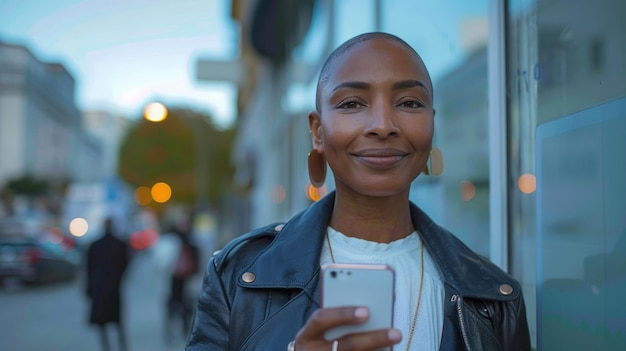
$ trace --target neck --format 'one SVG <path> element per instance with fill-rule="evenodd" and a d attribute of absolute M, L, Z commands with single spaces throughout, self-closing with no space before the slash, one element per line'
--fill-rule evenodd
<path fill-rule="evenodd" d="M 360 238 L 365 240 L 383 243 L 388 243 L 408 236 L 415 230 L 411 219 L 408 194 L 388 197 L 349 197 L 336 194 L 333 212 L 331 217 L 330 226 L 347 236 Z"/>

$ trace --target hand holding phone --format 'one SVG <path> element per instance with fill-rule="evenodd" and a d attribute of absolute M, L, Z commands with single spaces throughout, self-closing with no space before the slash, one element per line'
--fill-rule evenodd
<path fill-rule="evenodd" d="M 369 308 L 369 319 L 364 323 L 357 325 L 347 325 L 334 328 L 326 332 L 325 336 L 326 340 L 335 340 L 347 334 L 388 328 L 392 328 L 395 274 L 392 268 L 386 265 L 342 264 L 329 264 L 322 267 L 321 288 L 321 301 L 322 307 L 363 306 Z"/>

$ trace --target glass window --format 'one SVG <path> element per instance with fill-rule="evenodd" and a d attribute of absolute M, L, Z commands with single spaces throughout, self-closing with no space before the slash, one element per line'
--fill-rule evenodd
<path fill-rule="evenodd" d="M 626 46 L 622 39 L 626 24 L 622 18 L 626 10 L 626 3 L 619 0 L 577 1 L 575 6 L 566 0 L 535 1 L 516 0 L 508 2 L 507 75 L 509 146 L 509 199 L 512 273 L 522 281 L 533 340 L 538 349 L 555 350 L 581 350 L 585 349 L 620 350 L 626 348 L 626 312 L 617 298 L 626 292 L 626 282 L 624 237 L 626 232 L 626 205 L 624 184 L 626 161 L 623 151 L 626 147 L 623 136 L 626 125 L 626 85 L 622 79 L 626 74 Z"/>

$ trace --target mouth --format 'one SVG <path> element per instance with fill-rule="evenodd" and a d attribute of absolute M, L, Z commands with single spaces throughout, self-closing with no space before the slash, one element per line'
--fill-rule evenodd
<path fill-rule="evenodd" d="M 393 149 L 370 149 L 364 150 L 352 154 L 352 156 L 369 167 L 378 170 L 385 170 L 393 167 L 406 158 L 409 154 L 401 150 Z"/>

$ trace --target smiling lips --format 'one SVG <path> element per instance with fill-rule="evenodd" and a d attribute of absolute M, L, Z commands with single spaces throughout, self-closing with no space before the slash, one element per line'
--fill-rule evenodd
<path fill-rule="evenodd" d="M 352 156 L 369 167 L 374 169 L 381 170 L 392 168 L 405 158 L 409 154 L 403 151 L 395 149 L 377 149 L 373 150 L 365 150 L 352 154 Z"/>

